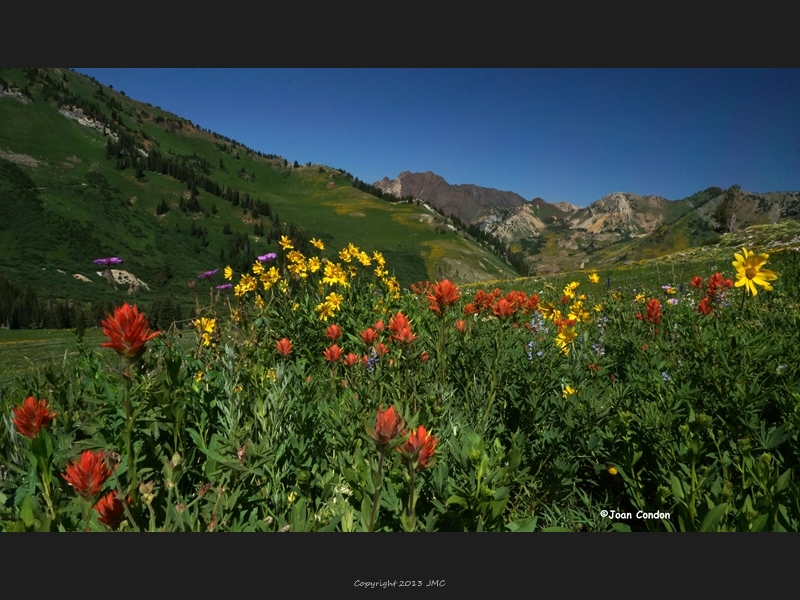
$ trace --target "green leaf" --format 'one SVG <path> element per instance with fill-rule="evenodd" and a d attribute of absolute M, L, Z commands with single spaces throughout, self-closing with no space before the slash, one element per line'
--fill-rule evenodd
<path fill-rule="evenodd" d="M 771 431 L 768 439 L 765 445 L 765 449 L 774 449 L 788 439 L 789 439 L 790 435 L 785 433 L 786 427 L 786 422 Z"/>
<path fill-rule="evenodd" d="M 542 532 L 573 532 L 573 530 L 572 529 L 560 526 L 552 526 L 554 527 L 550 527 L 542 529 Z"/>
<path fill-rule="evenodd" d="M 727 513 L 728 503 L 723 503 L 718 505 L 717 505 L 706 514 L 700 526 L 700 531 L 703 532 L 716 531 L 720 522 Z"/>
<path fill-rule="evenodd" d="M 245 471 L 246 469 L 236 460 L 230 459 L 225 457 L 216 451 L 209 448 L 198 447 L 199 450 L 208 457 L 215 461 L 232 469 L 239 471 Z"/>
<path fill-rule="evenodd" d="M 456 495 L 451 495 L 445 503 L 446 507 L 452 504 L 456 504 L 464 506 L 465 508 L 468 507 L 468 503 L 463 497 Z"/>
<path fill-rule="evenodd" d="M 508 465 L 508 469 L 513 472 L 517 469 L 520 463 L 521 459 L 521 453 L 520 449 L 516 448 L 510 451 L 507 456 Z"/>
<path fill-rule="evenodd" d="M 683 494 L 682 485 L 679 479 L 673 474 L 671 476 L 671 482 L 673 494 L 676 500 L 679 502 L 683 500 Z"/>
<path fill-rule="evenodd" d="M 790 475 L 791 473 L 791 469 L 787 469 L 778 479 L 776 483 L 776 492 L 779 492 L 786 488 L 788 484 Z"/>
<path fill-rule="evenodd" d="M 365 532 L 369 532 L 369 521 L 371 513 L 372 501 L 366 493 L 362 501 L 360 519 L 361 530 Z M 376 513 L 376 522 L 379 516 Z"/>
<path fill-rule="evenodd" d="M 22 502 L 20 509 L 20 517 L 24 523 L 25 527 L 30 527 L 34 522 L 35 518 L 32 503 L 32 499 L 30 495 L 26 495 Z"/>
<path fill-rule="evenodd" d="M 762 514 L 753 521 L 750 528 L 750 532 L 761 532 L 765 526 L 769 516 L 768 514 Z"/>
<path fill-rule="evenodd" d="M 618 522 L 616 522 L 612 524 L 612 530 L 616 532 L 631 532 L 631 530 L 630 526 L 624 523 Z"/>
<path fill-rule="evenodd" d="M 535 531 L 535 527 L 538 520 L 538 516 L 531 516 L 533 517 L 522 518 L 506 524 L 506 528 L 510 531 L 515 532 L 531 532 Z"/>

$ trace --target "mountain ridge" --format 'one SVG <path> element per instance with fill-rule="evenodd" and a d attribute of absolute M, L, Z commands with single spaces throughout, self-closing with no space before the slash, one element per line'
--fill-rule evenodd
<path fill-rule="evenodd" d="M 550 203 L 539 197 L 527 201 L 517 194 L 470 184 L 451 185 L 433 172 L 417 173 L 404 171 L 395 179 L 384 178 L 374 186 L 399 196 L 410 196 L 495 238 L 521 257 L 523 268 L 532 273 L 546 273 L 608 263 L 612 258 L 631 262 L 659 251 L 681 250 L 697 244 L 713 243 L 722 233 L 754 225 L 800 218 L 800 192 L 748 192 L 734 186 L 727 191 L 717 187 L 709 187 L 683 199 L 671 200 L 655 195 L 642 195 L 631 192 L 611 192 L 582 208 L 565 201 Z"/>

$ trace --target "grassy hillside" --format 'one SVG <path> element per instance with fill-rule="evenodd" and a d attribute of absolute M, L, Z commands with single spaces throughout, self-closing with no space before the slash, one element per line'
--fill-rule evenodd
<path fill-rule="evenodd" d="M 299 244 L 315 236 L 327 245 L 321 256 L 336 259 L 337 251 L 351 242 L 367 250 L 382 250 L 402 285 L 441 274 L 455 276 L 448 265 L 470 261 L 470 267 L 459 270 L 478 279 L 514 277 L 513 270 L 473 242 L 438 226 L 437 217 L 419 206 L 388 203 L 354 188 L 350 176 L 342 170 L 319 165 L 296 165 L 278 156 L 256 153 L 231 140 L 196 127 L 185 119 L 131 99 L 81 75 L 65 69 L 0 69 L 0 166 L 0 274 L 22 288 L 30 285 L 38 294 L 87 302 L 117 297 L 91 260 L 99 257 L 120 256 L 125 262 L 120 266 L 148 285 L 137 292 L 146 302 L 156 297 L 185 298 L 187 282 L 199 273 L 229 264 L 242 271 L 260 254 L 280 251 L 276 240 L 287 234 Z"/>

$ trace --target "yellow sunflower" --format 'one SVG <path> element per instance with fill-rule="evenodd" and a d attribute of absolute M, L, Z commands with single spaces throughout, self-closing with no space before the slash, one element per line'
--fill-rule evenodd
<path fill-rule="evenodd" d="M 756 256 L 753 252 L 743 248 L 743 256 L 737 253 L 733 255 L 737 259 L 731 263 L 737 269 L 737 280 L 735 284 L 736 287 L 745 286 L 746 290 L 753 296 L 756 296 L 758 292 L 756 284 L 763 287 L 769 291 L 773 290 L 772 286 L 767 282 L 777 279 L 778 275 L 775 272 L 762 268 L 769 258 L 769 254 L 761 254 Z"/>

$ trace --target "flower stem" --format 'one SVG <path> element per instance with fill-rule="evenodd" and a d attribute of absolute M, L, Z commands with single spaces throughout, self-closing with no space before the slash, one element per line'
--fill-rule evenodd
<path fill-rule="evenodd" d="M 496 394 L 497 372 L 500 356 L 501 343 L 500 334 L 500 329 L 498 328 L 495 339 L 496 348 L 495 359 L 493 362 L 490 387 L 488 395 L 486 411 L 484 417 L 484 431 L 488 426 L 488 421 Z"/>
<path fill-rule="evenodd" d="M 137 462 L 134 453 L 133 442 L 132 438 L 133 434 L 133 424 L 134 420 L 131 406 L 132 366 L 131 361 L 126 359 L 127 372 L 123 375 L 124 404 L 126 419 L 124 438 L 126 453 L 128 464 L 128 477 L 129 481 L 128 496 L 130 496 L 135 510 L 138 505 L 138 485 L 136 467 Z"/>
<path fill-rule="evenodd" d="M 444 314 L 444 312 L 439 319 L 439 334 L 437 342 L 437 361 L 440 389 L 444 388 L 445 381 L 446 365 L 445 345 L 446 329 L 446 324 Z"/>
<path fill-rule="evenodd" d="M 380 451 L 378 467 L 378 474 L 377 479 L 379 485 L 376 485 L 375 493 L 374 493 L 368 532 L 373 532 L 374 523 L 378 504 L 379 504 L 380 495 L 382 490 L 382 471 L 386 450 L 386 448 L 382 448 Z"/>
<path fill-rule="evenodd" d="M 406 525 L 407 529 L 412 531 L 415 527 L 416 482 L 416 471 L 410 460 L 408 464 L 410 474 L 409 487 L 409 495 L 407 507 L 407 511 L 408 525 Z"/>

